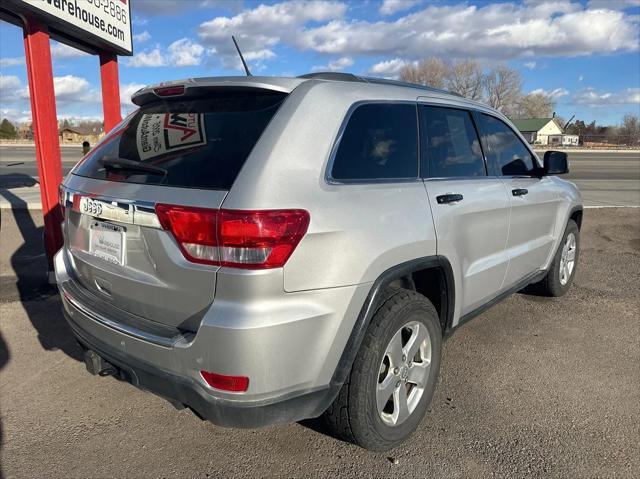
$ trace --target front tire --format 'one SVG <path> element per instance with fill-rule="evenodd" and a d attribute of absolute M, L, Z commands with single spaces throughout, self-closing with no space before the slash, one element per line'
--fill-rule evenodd
<path fill-rule="evenodd" d="M 578 261 L 580 253 L 580 231 L 576 223 L 570 219 L 567 224 L 563 238 L 546 275 L 544 279 L 537 285 L 543 294 L 547 296 L 558 297 L 563 296 L 570 288 L 574 280 Z"/>
<path fill-rule="evenodd" d="M 325 419 L 329 427 L 336 436 L 370 450 L 382 451 L 395 447 L 409 437 L 419 425 L 425 414 L 434 393 L 440 366 L 442 335 L 438 314 L 428 299 L 416 292 L 400 288 L 387 288 L 382 301 L 372 319 L 355 360 L 348 380 L 343 386 L 335 401 L 325 413 Z"/>

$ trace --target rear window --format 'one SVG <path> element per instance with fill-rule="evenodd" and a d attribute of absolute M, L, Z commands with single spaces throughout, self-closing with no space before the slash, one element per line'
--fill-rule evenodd
<path fill-rule="evenodd" d="M 331 174 L 332 178 L 338 180 L 356 180 L 401 179 L 418 178 L 418 150 L 416 104 L 381 104 L 373 103 L 358 106 L 353 112 L 344 131 L 336 153 Z"/>
<path fill-rule="evenodd" d="M 92 151 L 73 173 L 77 175 L 97 179 L 133 183 L 204 189 L 230 189 L 241 168 L 267 125 L 287 96 L 282 92 L 240 92 L 236 91 L 203 95 L 197 98 L 158 101 L 143 107 L 131 116 Z"/>

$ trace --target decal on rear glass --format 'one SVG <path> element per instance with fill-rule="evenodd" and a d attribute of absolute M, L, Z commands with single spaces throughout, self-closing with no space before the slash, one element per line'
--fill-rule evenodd
<path fill-rule="evenodd" d="M 140 160 L 144 160 L 156 157 L 179 150 L 201 146 L 206 144 L 206 139 L 204 123 L 204 113 L 164 113 L 162 114 L 143 114 L 138 124 L 136 139 L 136 144 Z"/>

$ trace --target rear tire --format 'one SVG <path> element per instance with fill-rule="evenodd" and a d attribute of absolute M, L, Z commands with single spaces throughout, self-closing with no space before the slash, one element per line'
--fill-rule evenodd
<path fill-rule="evenodd" d="M 383 451 L 394 447 L 410 437 L 423 419 L 435 390 L 441 358 L 442 334 L 438 314 L 428 299 L 412 290 L 388 287 L 371 321 L 353 365 L 348 380 L 343 386 L 334 402 L 324 414 L 324 418 L 330 430 L 335 436 L 370 450 Z"/>
<path fill-rule="evenodd" d="M 541 294 L 553 297 L 559 297 L 564 295 L 570 288 L 574 280 L 580 253 L 580 232 L 576 223 L 570 219 L 567 224 L 562 240 L 546 275 L 544 279 L 535 285 Z"/>

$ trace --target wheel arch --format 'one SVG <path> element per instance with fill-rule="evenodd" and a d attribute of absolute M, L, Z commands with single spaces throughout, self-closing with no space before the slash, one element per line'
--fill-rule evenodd
<path fill-rule="evenodd" d="M 434 305 L 439 314 L 443 335 L 447 334 L 451 328 L 455 304 L 455 286 L 452 267 L 449 261 L 443 256 L 436 255 L 414 259 L 392 267 L 385 271 L 374 281 L 357 318 L 332 378 L 331 385 L 341 385 L 346 381 L 367 329 L 373 316 L 381 302 L 389 298 L 384 296 L 384 291 L 388 286 L 397 285 L 407 289 L 411 289 L 426 296 Z M 432 283 L 435 278 L 437 284 Z"/>
<path fill-rule="evenodd" d="M 579 230 L 581 230 L 583 215 L 583 207 L 581 206 L 574 206 L 570 211 L 568 220 L 569 219 L 575 221 L 577 225 Z"/>

